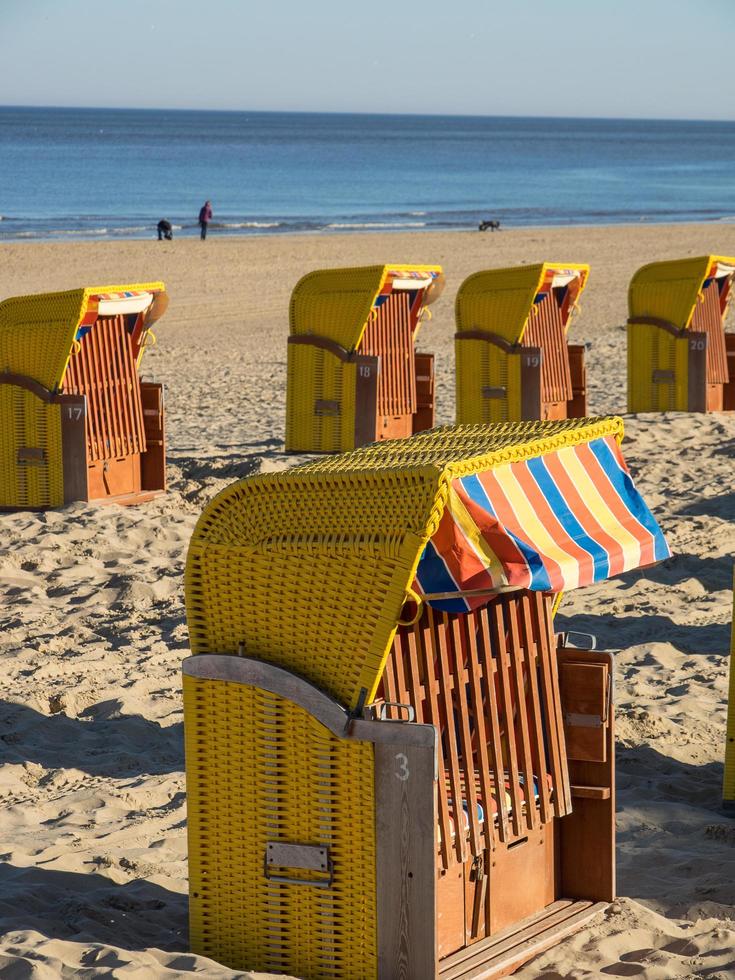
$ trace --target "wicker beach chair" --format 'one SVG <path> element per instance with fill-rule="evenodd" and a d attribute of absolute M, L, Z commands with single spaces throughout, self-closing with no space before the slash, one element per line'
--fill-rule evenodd
<path fill-rule="evenodd" d="M 455 337 L 456 381 L 456 419 L 458 424 L 473 424 L 509 421 L 559 419 L 584 417 L 587 411 L 584 346 L 567 344 L 569 322 L 587 282 L 589 271 L 588 265 L 544 263 L 519 267 L 481 271 L 466 279 L 457 293 L 455 309 L 457 331 Z"/>
<path fill-rule="evenodd" d="M 669 556 L 665 541 L 628 475 L 618 445 L 623 429 L 619 418 L 482 427 L 444 428 L 240 482 L 220 493 L 202 514 L 192 537 L 186 572 L 187 614 L 193 654 L 183 664 L 190 891 L 190 937 L 193 950 L 235 968 L 311 978 L 458 978 L 502 976 L 582 924 L 614 897 L 614 744 L 611 658 L 604 653 L 575 648 L 552 632 L 553 595 Z"/>
<path fill-rule="evenodd" d="M 434 355 L 414 352 L 414 344 L 421 319 L 430 313 L 427 307 L 440 295 L 443 284 L 442 267 L 398 265 L 313 271 L 298 282 L 291 296 L 288 356 L 286 451 L 330 453 L 346 451 L 376 440 L 405 437 L 434 426 Z"/>
<path fill-rule="evenodd" d="M 89 288 L 12 298 L 0 303 L 0 509 L 29 509 L 57 507 L 73 501 L 105 500 L 129 503 L 142 501 L 165 489 L 165 455 L 162 385 L 141 382 L 138 370 L 145 346 L 152 341 L 151 327 L 167 308 L 167 297 L 162 282 L 135 285 Z"/>
<path fill-rule="evenodd" d="M 677 410 L 701 412 L 735 410 L 735 334 L 724 333 L 724 323 L 735 274 L 735 257 L 707 256 L 647 264 L 636 272 L 629 285 L 628 352 L 628 412 Z"/>

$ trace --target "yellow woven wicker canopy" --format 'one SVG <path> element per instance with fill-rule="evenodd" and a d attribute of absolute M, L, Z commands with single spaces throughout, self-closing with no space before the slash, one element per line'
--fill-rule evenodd
<path fill-rule="evenodd" d="M 238 653 L 282 666 L 310 680 L 350 709 L 374 696 L 406 596 L 424 548 L 437 529 L 450 497 L 452 480 L 606 436 L 622 438 L 622 420 L 606 418 L 435 429 L 409 439 L 379 443 L 279 473 L 258 475 L 238 482 L 218 495 L 203 512 L 191 540 L 186 573 L 186 602 L 192 652 L 198 653 Z"/>
<path fill-rule="evenodd" d="M 61 387 L 68 362 L 80 327 L 93 316 L 97 315 L 98 306 L 102 303 L 101 315 L 114 315 L 116 304 L 121 313 L 130 313 L 132 297 L 149 293 L 151 300 L 146 310 L 146 325 L 150 325 L 165 309 L 165 286 L 160 282 L 139 284 L 81 288 L 62 292 L 31 295 L 11 298 L 0 303 L 0 372 L 21 375 L 35 380 L 52 392 Z"/>
<path fill-rule="evenodd" d="M 691 258 L 646 264 L 636 272 L 629 285 L 629 321 L 634 323 L 637 317 L 653 317 L 666 321 L 678 329 L 689 328 L 701 290 L 712 277 L 735 276 L 735 257 L 705 255 Z"/>
<path fill-rule="evenodd" d="M 414 282 L 419 289 L 426 289 L 443 273 L 440 265 L 377 265 L 357 268 L 342 268 L 314 271 L 302 278 L 294 288 L 290 303 L 290 333 L 295 336 L 312 334 L 332 340 L 348 351 L 356 350 L 362 337 L 370 314 L 379 296 L 393 285 Z"/>
<path fill-rule="evenodd" d="M 477 330 L 483 330 L 497 335 L 512 344 L 521 343 L 531 311 L 539 294 L 548 288 L 574 280 L 578 297 L 585 287 L 589 273 L 589 266 L 582 264 L 546 262 L 532 265 L 481 271 L 466 279 L 457 294 L 455 310 L 458 333 Z"/>

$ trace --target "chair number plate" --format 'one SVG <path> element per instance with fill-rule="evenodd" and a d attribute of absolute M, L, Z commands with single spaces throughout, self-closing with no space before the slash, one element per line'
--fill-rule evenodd
<path fill-rule="evenodd" d="M 84 415 L 84 408 L 81 406 L 74 406 L 70 405 L 65 407 L 66 417 L 72 421 L 78 421 L 82 419 Z"/>
<path fill-rule="evenodd" d="M 537 355 L 524 355 L 524 365 L 527 367 L 535 368 L 540 366 L 541 362 L 541 358 Z"/>
<path fill-rule="evenodd" d="M 700 351 L 705 350 L 706 346 L 706 340 L 703 338 L 691 338 L 690 341 L 690 350 L 695 351 Z"/>
<path fill-rule="evenodd" d="M 371 377 L 372 372 L 372 368 L 368 365 L 359 365 L 359 373 L 360 377 L 367 378 Z"/>
<path fill-rule="evenodd" d="M 397 770 L 395 773 L 396 778 L 402 781 L 406 781 L 409 779 L 410 773 L 407 756 L 403 753 L 396 753 L 395 758 L 397 765 Z"/>

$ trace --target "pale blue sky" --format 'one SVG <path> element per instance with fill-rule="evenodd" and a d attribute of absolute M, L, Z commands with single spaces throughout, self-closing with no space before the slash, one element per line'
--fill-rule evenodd
<path fill-rule="evenodd" d="M 33 0 L 0 0 L 0 102 L 6 104 L 474 114 L 735 119 L 735 59 L 732 48 L 735 0 L 424 0 L 418 3 L 336 0 Z"/>

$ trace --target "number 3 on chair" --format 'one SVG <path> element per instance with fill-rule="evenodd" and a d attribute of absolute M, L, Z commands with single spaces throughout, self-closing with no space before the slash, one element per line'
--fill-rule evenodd
<path fill-rule="evenodd" d="M 408 757 L 403 753 L 398 753 L 394 756 L 398 765 L 398 769 L 395 773 L 396 778 L 402 781 L 406 781 L 409 779 L 410 773 L 408 765 Z"/>

